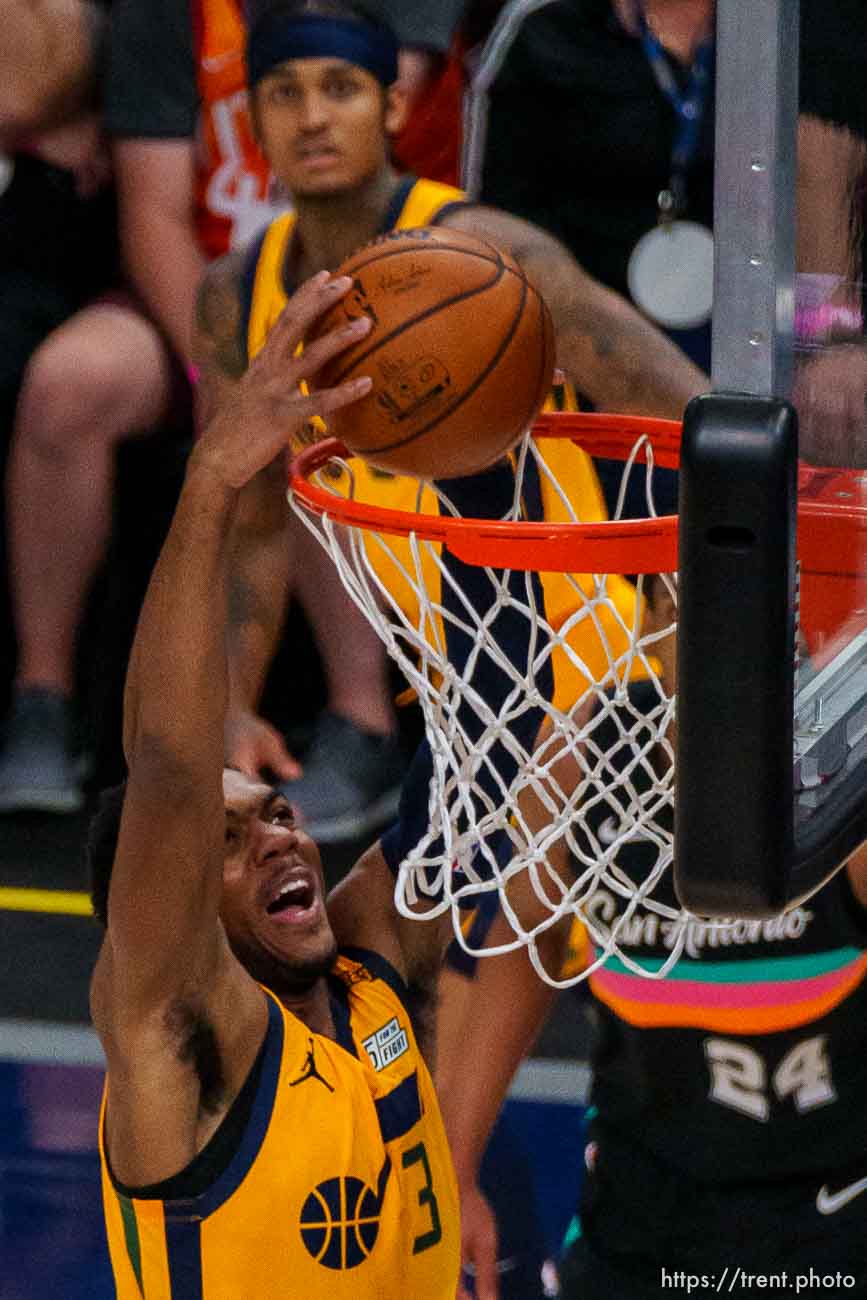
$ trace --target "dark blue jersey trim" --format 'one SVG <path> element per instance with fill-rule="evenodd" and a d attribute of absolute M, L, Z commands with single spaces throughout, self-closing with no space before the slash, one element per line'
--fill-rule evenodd
<path fill-rule="evenodd" d="M 417 1072 L 414 1072 L 408 1076 L 388 1094 L 376 1100 L 375 1104 L 383 1141 L 387 1143 L 405 1135 L 421 1118 L 422 1112 Z"/>
<path fill-rule="evenodd" d="M 340 954 L 363 965 L 374 978 L 384 981 L 400 1000 L 403 1006 L 408 1009 L 409 991 L 408 986 L 393 965 L 378 952 L 362 947 L 341 947 Z"/>
<path fill-rule="evenodd" d="M 394 229 L 398 222 L 411 192 L 418 182 L 417 178 L 413 174 L 408 174 L 401 179 L 390 200 L 380 226 L 380 233 L 385 234 Z"/>
<path fill-rule="evenodd" d="M 499 895 L 489 891 L 476 896 L 475 905 L 472 910 L 472 919 L 465 937 L 467 943 L 475 952 L 467 952 L 457 939 L 452 939 L 447 949 L 445 963 L 448 968 L 467 978 L 473 978 L 479 960 L 476 951 L 482 947 L 499 910 Z"/>
<path fill-rule="evenodd" d="M 241 321 L 240 326 L 245 355 L 249 361 L 247 345 L 254 293 L 256 272 L 265 238 L 270 227 L 266 227 L 247 248 L 244 257 L 240 288 Z M 416 176 L 409 174 L 401 178 L 389 202 L 380 227 L 380 234 L 388 233 L 396 227 L 412 191 L 419 182 Z M 430 224 L 436 226 L 445 215 L 456 209 L 469 206 L 463 199 L 445 203 L 430 219 Z M 285 280 L 283 266 L 280 270 L 280 282 L 288 297 L 298 286 Z"/>
<path fill-rule="evenodd" d="M 381 837 L 381 849 L 392 875 L 428 830 L 429 792 L 433 765 L 428 739 L 422 738 L 403 782 L 397 820 Z M 454 576 L 454 581 L 442 580 L 442 602 L 447 614 L 445 629 L 449 662 L 457 674 L 463 673 L 475 641 L 464 629 L 462 599 L 477 609 L 488 609 L 491 603 L 491 584 L 486 570 L 465 563 L 444 549 L 442 560 L 445 570 Z M 505 459 L 491 469 L 460 479 L 450 479 L 441 484 L 445 495 L 463 518 L 503 519 L 511 513 L 515 492 L 514 468 Z M 544 594 L 539 573 L 512 571 L 502 576 L 515 601 L 501 610 L 491 626 L 491 637 L 522 676 L 526 672 L 533 635 L 530 621 L 520 611 L 527 604 L 527 587 L 532 586 L 536 607 L 544 611 Z M 506 708 L 514 687 L 514 675 L 503 671 L 499 660 L 485 652 L 477 658 L 472 684 L 496 715 Z M 513 746 L 497 741 L 486 750 L 486 764 L 477 777 L 484 796 L 498 802 L 502 786 L 509 787 L 518 768 Z M 544 520 L 541 478 L 534 459 L 527 457 L 521 502 L 523 519 Z M 534 706 L 510 723 L 510 735 L 528 752 L 532 751 L 542 716 L 542 710 Z M 535 646 L 537 684 L 547 701 L 553 698 L 554 685 L 550 654 L 543 659 L 544 644 Z M 472 742 L 479 742 L 483 724 L 473 711 L 461 704 L 458 714 L 459 722 Z M 435 859 L 444 851 L 441 837 L 427 848 L 427 855 Z M 484 874 L 485 859 L 479 854 L 473 866 Z M 488 841 L 489 852 L 501 851 L 497 841 Z"/>
<path fill-rule="evenodd" d="M 336 1040 L 340 1046 L 356 1059 L 360 1059 L 352 1033 L 348 993 L 345 983 L 336 975 L 331 975 L 328 980 L 331 1009 L 335 1027 Z"/>
<path fill-rule="evenodd" d="M 379 229 L 380 234 L 386 234 L 395 228 L 411 191 L 418 182 L 416 176 L 408 175 L 402 178 L 390 200 Z M 242 294 L 242 307 L 244 311 L 244 326 L 246 331 L 251 310 L 256 268 L 264 237 L 264 233 L 251 248 L 248 257 L 252 258 L 252 268 L 245 262 L 244 278 L 245 282 Z M 287 297 L 291 296 L 299 286 L 288 280 L 285 263 L 279 270 L 280 284 Z M 246 282 L 249 273 L 249 286 Z"/>
<path fill-rule="evenodd" d="M 239 328 L 245 359 L 249 363 L 249 351 L 248 347 L 249 329 L 255 286 L 256 274 L 263 246 L 269 227 L 267 226 L 245 250 L 240 283 L 240 303 L 241 315 Z"/>
<path fill-rule="evenodd" d="M 186 1217 L 181 1209 L 176 1208 L 184 1204 L 180 1201 L 165 1211 L 165 1236 L 171 1300 L 203 1300 L 203 1282 L 202 1273 L 200 1219 L 196 1217 Z"/>

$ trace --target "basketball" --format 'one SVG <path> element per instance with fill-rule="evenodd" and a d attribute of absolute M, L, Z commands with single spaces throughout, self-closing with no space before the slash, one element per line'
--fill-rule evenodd
<path fill-rule="evenodd" d="M 326 388 L 357 376 L 370 375 L 374 386 L 364 398 L 329 417 L 329 433 L 339 438 L 351 452 L 388 471 L 429 479 L 467 476 L 488 467 L 513 447 L 534 420 L 550 388 L 554 364 L 553 328 L 547 306 L 511 257 L 482 240 L 445 228 L 422 228 L 388 233 L 355 253 L 334 274 L 352 276 L 354 284 L 348 294 L 316 323 L 313 338 L 364 314 L 371 318 L 372 330 L 361 342 L 323 366 L 315 384 Z"/>

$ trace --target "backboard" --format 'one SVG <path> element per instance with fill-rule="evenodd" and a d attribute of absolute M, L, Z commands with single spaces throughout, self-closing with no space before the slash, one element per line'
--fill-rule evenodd
<path fill-rule="evenodd" d="M 847 407 L 847 391 L 863 341 L 863 289 L 854 230 L 849 265 L 811 263 L 795 274 L 795 197 L 806 163 L 797 115 L 798 4 L 791 0 L 746 7 L 721 0 L 718 9 L 718 70 L 713 347 L 714 393 L 692 405 L 685 417 L 680 496 L 677 767 L 675 881 L 685 907 L 703 916 L 768 916 L 814 892 L 867 837 L 867 410 Z M 828 126 L 828 143 L 845 167 L 847 152 L 863 161 L 863 143 Z M 817 256 L 802 229 L 798 255 Z M 839 195 L 846 195 L 848 180 L 839 176 Z"/>

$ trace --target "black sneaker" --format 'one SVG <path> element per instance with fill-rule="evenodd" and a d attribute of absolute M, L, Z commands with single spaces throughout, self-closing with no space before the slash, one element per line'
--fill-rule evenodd
<path fill-rule="evenodd" d="M 28 811 L 68 814 L 78 812 L 84 804 L 81 764 L 73 757 L 71 743 L 73 730 L 71 706 L 68 699 L 60 693 L 46 688 L 33 688 L 17 691 L 5 727 L 4 745 L 0 757 L 0 813 Z"/>
<path fill-rule="evenodd" d="M 362 731 L 346 718 L 326 711 L 317 720 L 313 737 L 304 760 L 304 773 L 298 780 L 282 783 L 281 790 L 299 812 L 304 830 L 323 845 L 357 838 L 383 826 L 396 815 L 402 780 L 406 766 L 398 740 L 391 736 L 382 736 Z"/>

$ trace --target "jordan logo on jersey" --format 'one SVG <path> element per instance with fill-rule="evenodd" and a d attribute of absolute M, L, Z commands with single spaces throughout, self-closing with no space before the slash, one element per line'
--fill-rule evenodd
<path fill-rule="evenodd" d="M 409 1046 L 407 1034 L 396 1017 L 394 1017 L 362 1042 L 376 1071 L 380 1071 L 397 1059 L 407 1051 Z"/>
<path fill-rule="evenodd" d="M 309 1045 L 303 1070 L 297 1079 L 290 1081 L 289 1087 L 295 1087 L 309 1080 L 315 1080 L 322 1084 L 329 1092 L 333 1092 L 334 1088 L 322 1075 L 316 1067 L 314 1042 L 312 1037 L 308 1039 Z"/>

